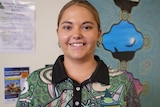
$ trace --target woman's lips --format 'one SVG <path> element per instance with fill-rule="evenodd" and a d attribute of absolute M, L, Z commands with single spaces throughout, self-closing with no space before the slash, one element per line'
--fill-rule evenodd
<path fill-rule="evenodd" d="M 84 43 L 69 43 L 69 45 L 76 47 L 84 46 L 86 44 Z"/>

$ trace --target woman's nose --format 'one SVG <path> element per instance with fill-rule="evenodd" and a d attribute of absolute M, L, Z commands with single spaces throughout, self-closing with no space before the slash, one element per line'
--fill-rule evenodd
<path fill-rule="evenodd" d="M 80 29 L 79 28 L 75 28 L 73 31 L 73 35 L 72 35 L 74 39 L 81 39 L 83 37 Z"/>

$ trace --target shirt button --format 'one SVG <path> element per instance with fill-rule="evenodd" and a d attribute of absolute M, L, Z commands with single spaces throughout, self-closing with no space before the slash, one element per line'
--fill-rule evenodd
<path fill-rule="evenodd" d="M 76 87 L 76 90 L 79 91 L 80 91 L 80 87 Z"/>
<path fill-rule="evenodd" d="M 75 103 L 76 107 L 77 106 L 80 104 L 77 100 Z"/>

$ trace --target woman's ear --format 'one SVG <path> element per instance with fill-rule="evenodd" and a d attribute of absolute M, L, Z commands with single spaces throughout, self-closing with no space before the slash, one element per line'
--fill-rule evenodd
<path fill-rule="evenodd" d="M 56 30 L 56 31 L 58 35 L 58 27 Z"/>
<path fill-rule="evenodd" d="M 102 29 L 99 29 L 98 39 L 100 39 L 102 35 Z"/>
<path fill-rule="evenodd" d="M 99 47 L 101 43 L 101 39 L 100 41 L 102 35 L 102 31 L 103 30 L 99 29 L 98 38 L 97 43 L 97 47 Z"/>
<path fill-rule="evenodd" d="M 61 47 L 59 40 L 59 36 L 58 38 L 58 47 L 61 48 Z M 57 35 L 58 37 L 58 28 L 56 29 Z"/>
<path fill-rule="evenodd" d="M 58 42 L 58 47 L 61 48 L 60 42 Z"/>

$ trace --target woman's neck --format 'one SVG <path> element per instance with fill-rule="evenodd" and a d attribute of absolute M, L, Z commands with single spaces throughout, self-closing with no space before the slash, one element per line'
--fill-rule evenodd
<path fill-rule="evenodd" d="M 94 58 L 94 56 L 91 58 L 89 58 L 85 60 L 75 60 L 67 59 L 69 58 L 64 59 L 64 64 L 66 71 L 67 75 L 71 78 L 75 80 L 79 83 L 81 83 L 89 78 L 95 70 L 97 66 L 97 62 Z"/>

